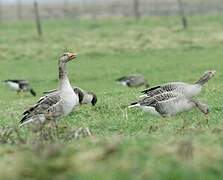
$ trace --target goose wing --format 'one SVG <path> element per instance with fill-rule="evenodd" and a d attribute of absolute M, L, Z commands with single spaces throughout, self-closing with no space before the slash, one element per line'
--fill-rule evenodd
<path fill-rule="evenodd" d="M 158 99 L 155 104 L 152 105 L 160 115 L 164 116 L 170 114 L 175 114 L 178 108 L 177 106 L 180 106 L 184 105 L 183 101 L 184 103 L 185 98 L 182 94 L 172 93 L 166 93 L 159 95 L 152 98 Z M 181 107 L 179 107 L 180 110 Z"/>
<path fill-rule="evenodd" d="M 26 85 L 28 85 L 30 83 L 26 80 L 17 80 L 19 84 Z"/>
<path fill-rule="evenodd" d="M 23 117 L 20 122 L 22 124 L 29 120 L 30 119 L 39 115 L 43 115 L 48 119 L 54 119 L 62 115 L 63 111 L 62 107 L 62 103 L 61 98 L 58 91 L 58 93 L 49 94 L 39 99 L 39 101 L 33 106 L 28 109 L 23 113 Z"/>
<path fill-rule="evenodd" d="M 129 76 L 124 76 L 122 77 L 121 77 L 117 79 L 115 80 L 119 82 L 128 81 L 129 80 Z"/>
<path fill-rule="evenodd" d="M 173 98 L 177 98 L 179 95 L 175 93 L 171 93 L 167 92 L 167 93 L 158 94 L 158 95 L 151 97 L 146 97 L 139 101 L 139 104 L 142 106 L 148 106 L 157 107 L 155 106 L 159 103 L 160 104 L 163 102 L 169 101 L 175 99 Z"/>
<path fill-rule="evenodd" d="M 78 95 L 79 101 L 80 104 L 83 100 L 84 96 L 84 91 L 78 87 L 73 87 L 74 92 Z M 58 92 L 58 90 L 56 89 L 52 89 L 54 90 L 44 91 L 43 94 L 44 94 L 50 95 L 51 93 L 51 95 L 59 93 Z"/>
<path fill-rule="evenodd" d="M 17 83 L 19 84 L 19 88 L 22 89 L 29 89 L 29 82 L 25 80 L 21 80 Z"/>
<path fill-rule="evenodd" d="M 52 89 L 54 90 L 44 91 L 43 94 L 49 94 L 54 93 L 59 91 L 56 89 Z"/>
<path fill-rule="evenodd" d="M 139 74 L 131 74 L 133 75 L 129 75 L 121 77 L 115 80 L 120 82 L 123 81 L 134 81 L 134 80 L 139 78 L 143 78 L 143 76 Z"/>
<path fill-rule="evenodd" d="M 24 84 L 28 84 L 28 82 L 29 81 L 25 80 L 11 79 L 6 79 L 8 80 L 4 80 L 4 82 L 11 82 L 19 84 L 20 83 Z"/>
<path fill-rule="evenodd" d="M 176 82 L 171 82 L 173 83 L 169 83 L 162 85 L 161 85 L 147 89 L 141 92 L 142 93 L 146 94 L 149 97 L 151 97 L 161 94 L 168 92 L 174 91 L 179 88 L 181 88 L 181 87 L 186 85 L 186 83 Z"/>

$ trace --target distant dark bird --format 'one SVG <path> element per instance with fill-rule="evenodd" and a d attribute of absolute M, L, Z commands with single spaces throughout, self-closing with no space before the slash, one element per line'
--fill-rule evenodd
<path fill-rule="evenodd" d="M 182 82 L 174 82 L 168 83 L 147 89 L 141 92 L 145 94 L 140 97 L 151 97 L 167 92 L 180 93 L 189 98 L 198 95 L 201 91 L 202 88 L 204 84 L 210 80 L 216 73 L 216 71 L 214 70 L 208 70 L 210 71 L 206 71 L 200 79 L 193 84 L 186 83 Z"/>
<path fill-rule="evenodd" d="M 13 90 L 18 92 L 18 93 L 22 92 L 26 92 L 28 91 L 34 96 L 36 96 L 36 92 L 32 89 L 28 81 L 26 80 L 17 80 L 13 79 L 15 80 L 8 79 L 10 80 L 6 80 L 3 82 L 9 86 L 7 87 L 9 87 Z"/>
<path fill-rule="evenodd" d="M 138 107 L 140 108 L 144 111 L 160 117 L 167 117 L 175 115 L 181 112 L 188 111 L 192 109 L 193 108 L 197 107 L 202 113 L 207 114 L 209 113 L 209 109 L 207 105 L 200 102 L 200 101 L 188 98 L 184 95 L 171 92 L 167 92 L 167 93 L 158 94 L 158 95 L 151 97 L 145 97 L 145 98 L 133 103 L 129 106 L 128 105 L 129 108 Z"/>
<path fill-rule="evenodd" d="M 124 76 L 116 80 L 119 84 L 130 87 L 135 87 L 146 86 L 146 88 L 149 87 L 148 81 L 145 79 L 143 75 L 139 74 L 134 74 L 130 75 Z"/>
<path fill-rule="evenodd" d="M 78 87 L 73 87 L 74 92 L 78 95 L 79 101 L 79 103 L 80 105 L 85 104 L 92 104 L 93 107 L 97 102 L 97 97 L 95 93 L 86 91 Z M 54 94 L 58 93 L 58 90 L 56 89 L 52 90 L 49 91 L 43 92 L 45 94 L 52 94 L 56 93 Z"/>

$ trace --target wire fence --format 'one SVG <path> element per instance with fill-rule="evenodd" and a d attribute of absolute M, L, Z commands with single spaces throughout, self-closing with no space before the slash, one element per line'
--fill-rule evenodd
<path fill-rule="evenodd" d="M 67 17 L 72 18 L 78 18 L 85 17 L 83 18 L 120 17 L 134 17 L 138 18 L 146 16 L 171 16 L 178 15 L 180 10 L 179 5 L 179 0 L 57 0 L 38 0 L 39 8 L 39 12 L 41 19 L 58 18 L 63 18 Z M 33 18 L 34 14 L 34 1 L 30 0 L 15 0 L 10 3 L 6 0 L 0 0 L 0 21 L 8 20 L 23 19 L 28 19 Z M 180 0 L 182 4 L 183 10 L 185 15 L 196 15 L 223 14 L 223 0 Z"/>

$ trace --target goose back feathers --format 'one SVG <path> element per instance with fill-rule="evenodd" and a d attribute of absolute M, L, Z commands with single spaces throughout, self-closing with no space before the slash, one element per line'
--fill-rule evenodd
<path fill-rule="evenodd" d="M 146 94 L 142 96 L 145 96 L 152 97 L 157 95 L 160 94 L 167 92 L 180 93 L 184 95 L 189 98 L 197 95 L 201 92 L 202 88 L 203 85 L 215 75 L 216 71 L 212 70 L 214 71 L 206 71 L 203 75 L 196 83 L 192 84 L 181 82 L 174 82 L 168 83 L 161 85 L 142 91 L 141 93 Z"/>
<path fill-rule="evenodd" d="M 171 92 L 184 94 L 187 97 L 191 97 L 195 96 L 199 94 L 202 88 L 203 87 L 199 84 L 191 84 L 180 82 L 170 82 L 172 83 L 167 83 L 159 86 L 153 87 L 153 88 L 142 91 L 141 93 L 144 93 L 146 97 L 147 96 L 151 97 L 167 92 Z"/>

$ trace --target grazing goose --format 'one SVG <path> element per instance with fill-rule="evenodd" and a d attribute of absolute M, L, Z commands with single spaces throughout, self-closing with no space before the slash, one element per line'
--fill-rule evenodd
<path fill-rule="evenodd" d="M 174 82 L 168 83 L 147 89 L 141 92 L 145 94 L 140 97 L 146 97 L 144 96 L 152 97 L 159 94 L 172 91 L 176 93 L 180 93 L 184 95 L 189 98 L 197 95 L 200 93 L 202 88 L 204 84 L 212 78 L 216 73 L 216 71 L 214 70 L 208 70 L 210 71 L 206 71 L 203 75 L 198 81 L 193 84 L 190 84 L 182 82 Z"/>
<path fill-rule="evenodd" d="M 97 102 L 97 98 L 96 94 L 92 92 L 88 92 L 77 87 L 75 89 L 74 87 L 75 94 L 76 92 L 79 96 L 80 98 L 82 95 L 82 99 L 81 97 L 79 101 L 80 103 L 81 104 L 90 104 L 91 102 L 92 106 L 95 106 Z"/>
<path fill-rule="evenodd" d="M 36 92 L 31 88 L 29 82 L 26 80 L 14 80 L 16 79 L 12 80 L 10 79 L 8 80 L 4 80 L 3 82 L 9 86 L 12 90 L 17 91 L 17 93 L 30 91 L 29 92 L 34 96 L 36 96 Z"/>
<path fill-rule="evenodd" d="M 93 107 L 97 102 L 97 98 L 96 94 L 92 93 L 94 92 L 90 92 L 80 89 L 82 88 L 77 87 L 73 87 L 74 92 L 78 95 L 79 101 L 79 103 L 80 105 L 85 104 L 92 104 Z M 43 92 L 44 94 L 57 93 L 58 93 L 58 91 L 56 88 L 55 90 L 51 90 L 49 91 Z"/>
<path fill-rule="evenodd" d="M 160 94 L 156 96 L 150 97 L 146 97 L 143 99 L 133 103 L 129 106 L 127 107 L 131 108 L 134 107 L 138 107 L 145 111 L 157 116 L 164 117 L 168 117 L 174 115 L 181 112 L 188 111 L 193 108 L 197 107 L 202 113 L 206 114 L 210 113 L 207 105 L 200 102 L 201 101 L 191 99 L 181 94 L 179 94 L 171 92 L 167 92 L 167 93 Z"/>
<path fill-rule="evenodd" d="M 116 80 L 119 84 L 130 87 L 139 87 L 145 85 L 147 89 L 148 86 L 149 88 L 149 85 L 147 81 L 144 77 L 143 75 L 139 74 L 132 74 L 134 75 L 130 75 L 124 76 Z"/>
<path fill-rule="evenodd" d="M 27 110 L 23 113 L 23 117 L 20 122 L 20 126 L 24 125 L 31 122 L 39 122 L 44 123 L 45 121 L 54 120 L 60 118 L 69 114 L 78 103 L 78 96 L 74 93 L 73 89 L 70 84 L 67 74 L 66 69 L 66 63 L 76 58 L 76 54 L 70 53 L 64 53 L 60 58 L 58 63 L 59 69 L 59 84 L 58 93 L 55 93 L 49 94 L 41 98 L 40 99 L 36 104 Z"/>

